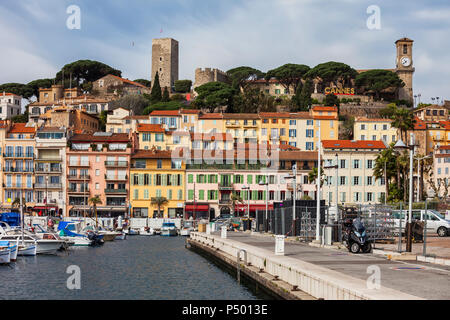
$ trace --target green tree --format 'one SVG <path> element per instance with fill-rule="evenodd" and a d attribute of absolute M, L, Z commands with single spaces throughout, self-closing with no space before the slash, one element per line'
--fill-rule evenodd
<path fill-rule="evenodd" d="M 28 113 L 27 108 L 25 108 L 25 112 L 23 114 L 17 115 L 11 118 L 12 122 L 17 123 L 26 123 L 28 122 L 28 118 L 29 114 Z"/>
<path fill-rule="evenodd" d="M 295 93 L 297 91 L 297 87 L 301 81 L 302 78 L 309 72 L 310 68 L 309 66 L 301 64 L 286 64 L 279 67 L 268 71 L 265 76 L 266 81 L 272 78 L 276 78 L 286 89 L 290 89 L 291 85 Z"/>
<path fill-rule="evenodd" d="M 0 85 L 0 95 L 2 95 L 4 91 L 6 93 L 10 93 L 22 96 L 24 99 L 28 99 L 32 97 L 34 94 L 34 92 L 32 88 L 25 84 L 17 83 L 7 83 Z"/>
<path fill-rule="evenodd" d="M 192 81 L 190 80 L 178 80 L 174 82 L 175 92 L 184 93 L 186 93 L 190 92 L 192 85 Z"/>
<path fill-rule="evenodd" d="M 64 82 L 66 86 L 70 85 L 69 82 L 71 77 L 77 86 L 81 86 L 82 83 L 86 83 L 95 81 L 109 74 L 121 77 L 121 71 L 113 68 L 103 63 L 97 61 L 89 60 L 80 60 L 67 64 L 56 74 L 56 82 L 60 83 L 62 79 L 64 72 Z"/>
<path fill-rule="evenodd" d="M 339 139 L 346 140 L 353 140 L 354 138 L 354 131 L 353 133 L 354 128 L 355 118 L 347 115 L 343 116 L 339 115 L 340 119 L 338 120 L 342 121 L 342 126 L 339 126 Z"/>
<path fill-rule="evenodd" d="M 404 143 L 408 145 L 408 142 L 407 131 L 412 130 L 416 121 L 412 112 L 412 110 L 406 108 L 402 108 L 394 107 L 394 112 L 391 118 L 393 120 L 391 125 L 396 128 L 400 130 L 400 136 Z"/>
<path fill-rule="evenodd" d="M 99 116 L 99 126 L 100 124 L 99 130 L 102 131 L 106 131 L 107 116 L 107 112 L 106 110 L 102 110 Z"/>
<path fill-rule="evenodd" d="M 170 101 L 170 98 L 169 93 L 167 87 L 165 87 L 163 93 L 162 97 L 161 102 L 166 102 Z"/>
<path fill-rule="evenodd" d="M 154 111 L 155 110 L 177 110 L 183 107 L 184 105 L 182 101 L 170 101 L 168 102 L 160 102 L 152 104 L 148 106 L 142 111 L 142 115 L 147 115 Z"/>
<path fill-rule="evenodd" d="M 337 84 L 338 82 L 345 86 L 351 86 L 351 80 L 355 78 L 358 74 L 356 70 L 352 68 L 349 65 L 338 62 L 330 61 L 325 63 L 320 64 L 309 70 L 305 76 L 312 79 L 319 78 L 321 82 L 326 84 L 327 86 L 331 83 Z"/>
<path fill-rule="evenodd" d="M 145 108 L 149 105 L 149 101 L 144 97 L 141 95 L 135 94 L 131 94 L 110 102 L 109 106 L 111 111 L 120 107 L 130 110 L 131 110 L 133 115 L 142 115 Z"/>
<path fill-rule="evenodd" d="M 151 103 L 156 103 L 161 101 L 162 99 L 162 93 L 159 80 L 159 75 L 157 71 L 153 82 L 153 85 L 150 96 Z"/>
<path fill-rule="evenodd" d="M 302 86 L 298 85 L 296 93 L 295 95 L 292 99 L 292 103 L 294 107 L 294 111 L 308 111 L 310 108 L 312 104 L 312 100 L 311 95 L 313 91 L 312 84 L 313 86 L 312 81 L 308 78 Z"/>
<path fill-rule="evenodd" d="M 372 95 L 378 100 L 380 99 L 383 93 L 387 94 L 392 97 L 398 89 L 405 85 L 399 77 L 397 73 L 387 70 L 374 69 L 358 74 L 355 79 L 355 84 L 358 89 L 358 91 L 368 95 Z"/>
<path fill-rule="evenodd" d="M 27 86 L 33 90 L 33 94 L 35 97 L 39 97 L 39 88 L 50 88 L 54 83 L 55 79 L 51 79 L 48 78 L 44 79 L 40 79 L 34 80 L 28 83 Z"/>
<path fill-rule="evenodd" d="M 208 108 L 212 113 L 218 107 L 224 106 L 231 107 L 233 102 L 233 98 L 236 92 L 231 86 L 225 83 L 221 82 L 209 82 L 198 87 L 194 89 L 198 94 L 198 96 L 192 104 L 197 108 Z"/>
<path fill-rule="evenodd" d="M 252 80 L 263 79 L 265 74 L 261 71 L 247 66 L 242 66 L 235 68 L 231 69 L 226 72 L 230 78 L 232 83 L 232 87 L 237 90 L 243 89 L 245 91 L 248 85 L 247 81 Z"/>
<path fill-rule="evenodd" d="M 232 205 L 233 209 L 233 216 L 237 216 L 236 213 L 236 203 L 240 203 L 243 204 L 244 202 L 242 198 L 240 196 L 233 192 L 231 196 Z"/>
<path fill-rule="evenodd" d="M 151 203 L 152 205 L 156 205 L 158 208 L 158 218 L 162 217 L 161 216 L 161 207 L 165 205 L 168 201 L 167 198 L 163 197 L 152 197 L 151 199 Z"/>
<path fill-rule="evenodd" d="M 332 94 L 327 94 L 324 101 L 324 106 L 335 106 L 339 107 L 340 103 L 338 97 L 336 95 Z"/>
<path fill-rule="evenodd" d="M 276 112 L 275 98 L 268 95 L 261 91 L 257 88 L 252 88 L 250 87 L 243 92 L 237 95 L 233 99 L 233 103 L 232 108 L 227 109 L 227 112 L 240 113 L 247 113 L 270 112 Z"/>
<path fill-rule="evenodd" d="M 89 198 L 88 202 L 92 205 L 93 205 L 94 209 L 95 216 L 96 220 L 96 228 L 98 229 L 97 211 L 97 206 L 98 204 L 102 204 L 102 202 L 99 196 L 100 195 L 97 195 L 94 197 Z"/>
<path fill-rule="evenodd" d="M 142 79 L 137 79 L 133 81 L 141 84 L 145 86 L 150 88 L 151 86 L 151 82 L 150 80 Z"/>
<path fill-rule="evenodd" d="M 375 165 L 373 171 L 373 176 L 378 180 L 384 178 L 386 190 L 386 199 L 390 200 L 389 185 L 391 183 L 391 179 L 396 178 L 397 166 L 397 156 L 393 148 L 393 144 L 388 148 L 384 149 L 381 153 L 379 153 L 375 161 Z"/>

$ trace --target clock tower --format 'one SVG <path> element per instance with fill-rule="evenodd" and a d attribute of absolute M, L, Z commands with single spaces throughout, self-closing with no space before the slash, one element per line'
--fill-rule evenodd
<path fill-rule="evenodd" d="M 415 69 L 413 66 L 412 52 L 413 40 L 407 38 L 403 38 L 395 41 L 397 51 L 396 58 L 396 67 L 395 71 L 398 75 L 401 80 L 405 83 L 405 86 L 399 89 L 398 95 L 398 99 L 403 100 L 407 100 L 413 102 L 413 76 Z"/>

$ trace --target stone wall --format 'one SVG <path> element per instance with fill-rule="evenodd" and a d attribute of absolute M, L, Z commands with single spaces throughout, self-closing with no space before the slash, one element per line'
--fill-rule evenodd
<path fill-rule="evenodd" d="M 174 82 L 179 79 L 179 44 L 176 40 L 169 38 L 165 38 L 161 39 L 153 39 L 152 44 L 152 61 L 151 80 L 153 85 L 156 72 L 158 72 L 160 85 L 162 88 L 166 87 L 170 89 L 174 86 Z"/>
<path fill-rule="evenodd" d="M 203 69 L 198 67 L 195 71 L 195 76 L 194 89 L 197 87 L 210 82 L 221 82 L 230 83 L 230 79 L 226 73 L 218 69 L 214 68 L 215 69 L 207 68 Z"/>

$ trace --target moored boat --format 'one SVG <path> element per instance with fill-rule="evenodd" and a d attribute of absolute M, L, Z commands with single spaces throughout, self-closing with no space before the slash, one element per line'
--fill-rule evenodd
<path fill-rule="evenodd" d="M 36 256 L 37 252 L 37 243 L 36 241 L 33 243 L 20 243 L 18 249 L 18 255 L 21 256 Z"/>
<path fill-rule="evenodd" d="M 0 264 L 9 264 L 11 260 L 10 261 L 11 255 L 11 251 L 9 241 L 0 241 Z"/>
<path fill-rule="evenodd" d="M 178 232 L 174 223 L 172 222 L 164 222 L 161 228 L 161 236 L 177 236 L 178 234 Z"/>
<path fill-rule="evenodd" d="M 144 236 L 151 236 L 155 235 L 155 232 L 153 228 L 149 227 L 142 227 L 139 231 L 139 235 Z"/>

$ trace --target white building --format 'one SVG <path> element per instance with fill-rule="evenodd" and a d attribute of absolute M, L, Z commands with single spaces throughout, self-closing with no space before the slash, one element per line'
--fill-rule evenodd
<path fill-rule="evenodd" d="M 17 95 L 10 93 L 3 92 L 0 96 L 0 120 L 3 120 L 10 119 L 15 116 L 19 115 L 21 112 L 21 101 L 22 97 L 19 95 Z"/>
<path fill-rule="evenodd" d="M 332 204 L 336 202 L 336 169 L 327 167 L 335 166 L 337 157 L 338 171 L 338 203 L 348 205 L 384 203 L 384 199 L 386 192 L 386 187 L 384 179 L 376 179 L 373 175 L 373 170 L 375 166 L 375 161 L 379 153 L 386 148 L 385 144 L 381 141 L 323 140 L 322 143 L 323 170 L 326 180 L 322 188 L 323 199 Z"/>

